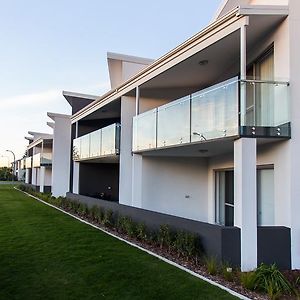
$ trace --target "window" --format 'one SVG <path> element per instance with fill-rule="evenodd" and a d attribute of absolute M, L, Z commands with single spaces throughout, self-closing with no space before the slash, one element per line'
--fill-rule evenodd
<path fill-rule="evenodd" d="M 217 171 L 215 179 L 215 192 L 216 200 L 215 198 L 216 208 L 215 215 L 216 217 L 215 222 L 224 226 L 234 226 L 234 174 L 233 170 L 228 170 L 226 171 Z M 275 224 L 274 201 L 274 168 L 270 168 L 266 169 L 257 169 L 257 226 L 271 226 Z"/>

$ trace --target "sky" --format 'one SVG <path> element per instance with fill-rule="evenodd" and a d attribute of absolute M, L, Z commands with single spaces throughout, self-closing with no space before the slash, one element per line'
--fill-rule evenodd
<path fill-rule="evenodd" d="M 125 1 L 77 0 L 0 0 L 0 148 L 0 166 L 7 165 L 12 159 L 12 155 L 4 150 L 8 149 L 13 150 L 18 158 L 22 157 L 26 149 L 27 142 L 24 138 L 28 131 L 35 131 L 51 133 L 51 128 L 47 126 L 47 112 L 70 113 L 71 108 L 62 95 L 63 90 L 96 95 L 100 95 L 110 89 L 106 52 L 113 52 L 156 59 L 172 49 L 208 25 L 222 0 L 185 0 L 145 1 L 129 0 Z"/>

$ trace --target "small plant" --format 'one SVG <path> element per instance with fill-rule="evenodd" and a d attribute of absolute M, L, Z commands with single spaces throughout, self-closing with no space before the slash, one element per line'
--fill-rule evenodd
<path fill-rule="evenodd" d="M 206 257 L 204 261 L 205 261 L 205 265 L 209 274 L 212 275 L 216 275 L 218 271 L 218 265 L 216 257 L 212 256 L 208 256 L 210 257 Z"/>
<path fill-rule="evenodd" d="M 125 232 L 129 237 L 133 237 L 135 234 L 135 227 L 136 227 L 134 222 L 133 222 L 131 218 L 127 217 L 125 217 L 124 222 L 124 226 Z"/>
<path fill-rule="evenodd" d="M 197 238 L 195 234 L 190 233 L 186 232 L 185 235 L 185 244 L 184 251 L 187 258 L 187 259 L 191 258 L 196 255 L 198 251 L 197 246 Z"/>
<path fill-rule="evenodd" d="M 94 213 L 94 218 L 97 223 L 101 224 L 103 220 L 104 216 L 104 211 L 102 207 L 98 207 L 96 211 Z"/>
<path fill-rule="evenodd" d="M 171 233 L 170 229 L 168 225 L 161 225 L 158 234 L 158 240 L 160 248 L 167 247 L 169 247 L 168 248 L 170 252 L 172 240 Z"/>
<path fill-rule="evenodd" d="M 101 221 L 102 225 L 107 226 L 105 227 L 109 227 L 113 226 L 113 211 L 111 210 L 107 210 L 106 212 L 105 210 L 103 217 Z"/>
<path fill-rule="evenodd" d="M 243 272 L 245 273 L 241 273 L 240 278 L 241 285 L 245 288 L 252 291 L 255 290 L 256 286 L 256 282 L 257 276 L 255 272 Z"/>
<path fill-rule="evenodd" d="M 300 276 L 298 277 L 297 278 L 295 282 L 296 287 L 297 286 L 300 285 Z"/>
<path fill-rule="evenodd" d="M 255 284 L 255 288 L 261 291 L 266 292 L 271 299 L 277 299 L 280 295 L 284 294 L 288 294 L 290 295 L 294 293 L 294 290 L 289 282 L 279 270 L 275 264 L 269 265 L 261 264 L 255 272 L 256 276 Z"/>
<path fill-rule="evenodd" d="M 95 221 L 97 213 L 98 209 L 99 208 L 95 205 L 93 205 L 91 209 L 89 211 L 89 215 L 93 221 L 94 219 Z"/>
<path fill-rule="evenodd" d="M 225 280 L 229 281 L 233 281 L 234 276 L 232 267 L 226 262 L 225 261 L 222 265 L 221 269 L 222 275 L 223 276 Z"/>
<path fill-rule="evenodd" d="M 147 240 L 147 232 L 146 225 L 143 223 L 138 223 L 136 226 L 136 236 L 138 240 L 145 241 Z"/>

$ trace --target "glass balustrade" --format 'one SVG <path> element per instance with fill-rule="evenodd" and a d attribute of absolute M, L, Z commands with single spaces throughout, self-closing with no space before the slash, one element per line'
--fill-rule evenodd
<path fill-rule="evenodd" d="M 94 132 L 90 133 L 90 146 L 89 157 L 99 157 L 101 154 L 101 129 Z"/>
<path fill-rule="evenodd" d="M 194 142 L 203 140 L 207 140 L 236 135 L 238 134 L 238 78 L 235 78 L 208 89 L 192 94 L 191 115 L 191 141 Z"/>
<path fill-rule="evenodd" d="M 179 145 L 229 137 L 239 136 L 268 137 L 290 137 L 290 119 L 288 87 L 288 83 L 284 82 L 249 80 L 240 80 L 236 77 L 218 84 L 162 106 L 146 112 L 133 118 L 133 150 L 135 152 Z"/>
<path fill-rule="evenodd" d="M 154 109 L 142 114 L 141 114 L 137 116 L 133 119 L 133 129 L 134 133 L 133 138 L 133 149 L 135 150 L 148 149 L 156 148 L 156 131 L 157 113 L 157 109 Z"/>
<path fill-rule="evenodd" d="M 92 159 L 119 154 L 120 134 L 120 124 L 113 124 L 73 140 L 73 160 L 76 161 Z"/>
<path fill-rule="evenodd" d="M 25 162 L 25 168 L 27 169 L 32 168 L 32 157 L 26 157 Z"/>
<path fill-rule="evenodd" d="M 52 153 L 42 153 L 41 158 L 41 164 L 42 166 L 51 165 L 52 163 Z"/>
<path fill-rule="evenodd" d="M 190 98 L 189 96 L 179 100 L 163 106 L 159 107 L 157 111 L 157 147 L 162 147 L 188 143 L 190 142 Z"/>
<path fill-rule="evenodd" d="M 241 83 L 241 126 L 248 127 L 266 127 L 264 128 L 272 127 L 280 129 L 280 127 L 286 128 L 290 120 L 290 107 L 288 89 L 289 84 L 286 82 L 273 82 L 257 80 L 242 80 Z"/>
<path fill-rule="evenodd" d="M 52 165 L 52 153 L 38 153 L 34 155 L 33 154 L 32 161 L 32 167 L 35 168 L 42 166 Z"/>
<path fill-rule="evenodd" d="M 118 154 L 119 152 L 119 138 L 120 134 L 119 129 L 119 125 L 113 124 L 102 129 L 101 148 L 101 156 L 114 155 Z"/>

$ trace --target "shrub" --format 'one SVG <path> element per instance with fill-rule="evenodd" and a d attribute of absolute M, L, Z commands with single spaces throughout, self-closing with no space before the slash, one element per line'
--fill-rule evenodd
<path fill-rule="evenodd" d="M 97 215 L 98 208 L 99 207 L 95 205 L 93 206 L 92 207 L 89 211 L 89 216 L 93 219 L 91 220 L 95 220 Z"/>
<path fill-rule="evenodd" d="M 196 235 L 191 233 L 186 232 L 185 235 L 185 246 L 184 251 L 187 258 L 191 258 L 196 255 L 197 255 L 199 251 L 200 253 L 200 249 L 197 249 L 198 241 L 197 241 L 198 239 Z"/>
<path fill-rule="evenodd" d="M 147 234 L 147 229 L 145 224 L 143 223 L 139 223 L 137 224 L 136 225 L 136 235 L 137 239 L 142 241 L 146 241 L 148 237 Z"/>
<path fill-rule="evenodd" d="M 134 237 L 136 233 L 136 226 L 135 224 L 130 217 L 125 216 L 119 216 L 117 219 L 116 226 L 118 231 L 126 234 L 130 237 Z"/>
<path fill-rule="evenodd" d="M 170 251 L 172 244 L 172 240 L 171 233 L 170 229 L 168 225 L 161 225 L 157 236 L 160 248 L 167 247 Z"/>
<path fill-rule="evenodd" d="M 234 277 L 233 270 L 231 266 L 227 262 L 223 262 L 221 268 L 222 275 L 225 280 L 229 281 L 233 281 Z"/>
<path fill-rule="evenodd" d="M 101 221 L 102 225 L 109 227 L 113 226 L 114 222 L 113 217 L 113 211 L 111 210 L 106 210 L 104 213 L 103 217 Z"/>
<path fill-rule="evenodd" d="M 218 265 L 216 257 L 212 256 L 211 256 L 204 258 L 205 265 L 207 270 L 210 275 L 216 275 L 218 271 Z"/>
<path fill-rule="evenodd" d="M 87 214 L 88 210 L 88 208 L 86 204 L 80 203 L 78 208 L 78 212 L 81 216 L 85 216 Z"/>
<path fill-rule="evenodd" d="M 104 211 L 102 207 L 98 207 L 96 211 L 95 212 L 94 218 L 97 223 L 101 224 L 104 217 Z"/>
<path fill-rule="evenodd" d="M 256 284 L 257 276 L 255 272 L 243 272 L 245 273 L 241 273 L 240 278 L 241 285 L 245 288 L 249 290 L 255 290 Z"/>
<path fill-rule="evenodd" d="M 255 289 L 262 291 L 267 293 L 271 299 L 276 299 L 282 294 L 287 294 L 291 295 L 294 292 L 292 287 L 288 280 L 284 276 L 279 270 L 275 264 L 269 265 L 261 264 L 255 272 L 256 276 L 255 285 Z"/>

